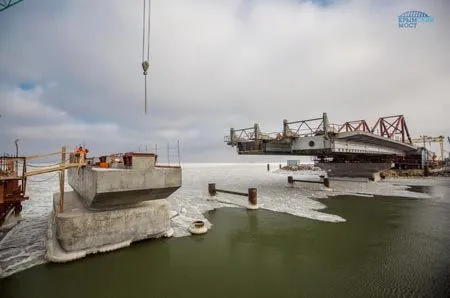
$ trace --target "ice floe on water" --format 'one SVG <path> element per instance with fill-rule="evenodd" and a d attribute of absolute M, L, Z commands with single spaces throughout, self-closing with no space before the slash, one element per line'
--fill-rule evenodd
<path fill-rule="evenodd" d="M 299 172 L 291 172 L 278 169 L 278 164 L 271 164 L 271 171 L 267 171 L 267 164 L 253 164 L 183 164 L 183 186 L 168 199 L 171 207 L 171 221 L 175 237 L 189 236 L 188 227 L 196 220 L 203 220 L 209 229 L 212 225 L 204 217 L 205 212 L 216 208 L 225 207 L 247 208 L 247 197 L 221 193 L 211 199 L 208 193 L 208 183 L 216 183 L 216 188 L 242 192 L 246 192 L 251 187 L 257 188 L 259 208 L 327 222 L 342 222 L 346 220 L 337 215 L 327 213 L 326 205 L 315 199 L 339 195 L 351 195 L 370 196 L 377 195 L 428 198 L 429 194 L 408 191 L 408 182 L 390 181 L 374 183 L 351 181 L 331 181 L 332 192 L 325 190 L 322 184 L 313 184 L 297 183 L 291 188 L 287 183 L 287 176 L 293 176 L 298 179 L 318 180 L 324 172 L 314 170 Z M 29 180 L 27 193 L 31 199 L 24 202 L 22 215 L 24 219 L 8 233 L 0 243 L 0 276 L 6 276 L 44 262 L 46 236 L 48 219 L 52 206 L 52 193 L 59 191 L 58 178 L 56 174 L 45 174 Z M 70 186 L 66 184 L 66 189 L 71 190 Z"/>
<path fill-rule="evenodd" d="M 45 253 L 47 225 L 48 221 L 46 216 L 41 217 L 26 218 L 17 225 L 4 237 L 0 243 L 0 278 L 31 267 L 40 264 L 45 263 Z"/>

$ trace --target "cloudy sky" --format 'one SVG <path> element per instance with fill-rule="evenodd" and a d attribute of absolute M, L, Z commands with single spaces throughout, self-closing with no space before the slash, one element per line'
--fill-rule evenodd
<path fill-rule="evenodd" d="M 144 115 L 144 79 L 141 68 L 142 56 L 142 1 L 74 1 L 27 0 L 0 13 L 0 152 L 14 152 L 14 139 L 20 138 L 20 151 L 25 154 L 52 152 L 63 144 L 71 148 L 84 141 L 95 154 L 137 150 L 140 144 L 159 144 L 159 150 L 169 142 L 173 145 L 180 139 L 182 160 L 194 162 L 218 162 L 243 161 L 222 140 L 231 127 L 240 128 L 259 123 L 263 131 L 280 131 L 283 119 L 300 120 L 319 116 L 326 111 L 332 123 L 340 123 L 350 120 L 367 119 L 372 125 L 379 116 L 404 114 L 412 135 L 450 135 L 450 17 L 450 0 L 321 0 L 315 1 L 279 0 L 152 0 L 151 25 L 151 64 L 149 80 L 148 115 Z M 415 29 L 398 29 L 398 15 L 409 10 L 424 11 L 434 18 L 434 23 L 421 24 Z"/>

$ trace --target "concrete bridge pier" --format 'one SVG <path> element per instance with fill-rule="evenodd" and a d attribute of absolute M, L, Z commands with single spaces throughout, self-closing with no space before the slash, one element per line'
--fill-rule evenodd
<path fill-rule="evenodd" d="M 170 215 L 169 204 L 166 198 L 181 187 L 181 167 L 175 166 L 156 166 L 157 155 L 151 154 L 143 154 L 133 153 L 126 157 L 130 159 L 127 163 L 108 168 L 89 166 L 79 169 L 70 169 L 68 173 L 69 183 L 75 191 L 64 193 L 64 210 L 59 209 L 61 198 L 60 193 L 54 194 L 54 206 L 52 218 L 49 228 L 49 241 L 47 247 L 47 260 L 55 262 L 65 262 L 80 258 L 93 253 L 109 251 L 127 246 L 133 242 L 149 238 L 170 237 L 173 233 L 170 223 Z"/>

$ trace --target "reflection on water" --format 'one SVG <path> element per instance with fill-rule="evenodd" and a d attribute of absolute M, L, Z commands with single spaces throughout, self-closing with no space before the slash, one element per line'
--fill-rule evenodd
<path fill-rule="evenodd" d="M 249 211 L 244 209 L 228 208 L 208 212 L 207 217 L 215 225 L 209 233 L 192 237 L 140 242 L 126 249 L 91 257 L 63 265 L 49 264 L 38 266 L 0 281 L 1 297 L 233 297 L 450 297 L 450 232 L 450 186 L 441 186 L 431 189 L 434 199 L 412 199 L 381 197 L 368 198 L 354 197 L 341 197 L 320 200 L 328 206 L 328 212 L 344 217 L 347 221 L 342 223 L 321 222 L 263 210 Z"/>

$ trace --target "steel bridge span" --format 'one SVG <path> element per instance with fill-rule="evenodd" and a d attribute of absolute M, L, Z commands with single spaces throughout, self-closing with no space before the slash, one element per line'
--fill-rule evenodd
<path fill-rule="evenodd" d="M 266 133 L 262 132 L 257 123 L 252 127 L 241 129 L 230 128 L 230 134 L 225 137 L 225 141 L 229 146 L 236 147 L 238 154 L 247 155 L 283 155 L 316 156 L 316 165 L 327 171 L 329 176 L 349 176 L 373 178 L 374 173 L 396 166 L 415 168 L 423 167 L 425 158 L 421 148 L 412 145 L 411 138 L 403 115 L 380 117 L 374 126 L 370 128 L 365 120 L 350 121 L 339 125 L 331 124 L 326 113 L 323 113 L 322 117 L 311 119 L 291 122 L 284 120 L 281 132 Z"/>

